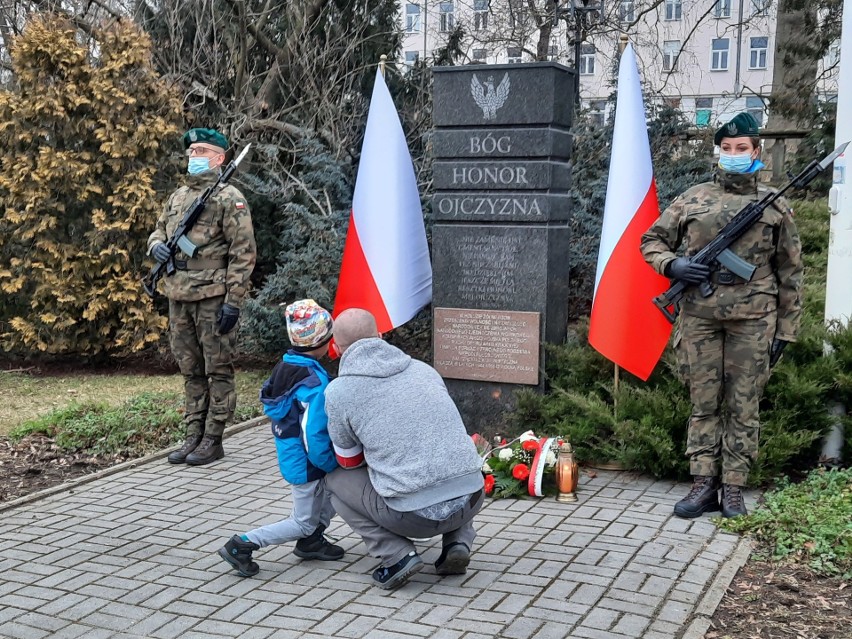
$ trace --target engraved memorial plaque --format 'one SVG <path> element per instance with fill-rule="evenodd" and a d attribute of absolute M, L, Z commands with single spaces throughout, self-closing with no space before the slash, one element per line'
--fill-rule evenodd
<path fill-rule="evenodd" d="M 434 308 L 434 366 L 442 376 L 448 378 L 535 385 L 539 383 L 539 352 L 540 314 L 535 312 L 447 308 Z"/>

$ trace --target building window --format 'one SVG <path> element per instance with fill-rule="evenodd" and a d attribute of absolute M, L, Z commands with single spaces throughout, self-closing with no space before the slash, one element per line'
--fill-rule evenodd
<path fill-rule="evenodd" d="M 751 96 L 746 98 L 746 111 L 755 118 L 759 126 L 763 126 L 764 108 L 763 99 L 758 96 Z"/>
<path fill-rule="evenodd" d="M 750 56 L 749 69 L 766 69 L 767 63 L 768 37 L 750 37 Z"/>
<path fill-rule="evenodd" d="M 418 62 L 419 58 L 419 51 L 405 51 L 405 61 L 406 65 L 413 66 Z"/>
<path fill-rule="evenodd" d="M 770 0 L 752 0 L 752 15 L 767 15 L 768 13 L 769 4 Z"/>
<path fill-rule="evenodd" d="M 474 0 L 474 29 L 478 31 L 487 29 L 488 25 L 488 16 L 489 0 Z"/>
<path fill-rule="evenodd" d="M 602 127 L 605 123 L 605 118 L 606 100 L 593 100 L 590 104 L 590 119 L 592 124 L 597 127 Z"/>
<path fill-rule="evenodd" d="M 836 41 L 830 45 L 828 51 L 826 58 L 826 66 L 833 67 L 839 64 L 840 60 L 840 41 Z"/>
<path fill-rule="evenodd" d="M 548 48 L 548 61 L 555 61 L 558 56 L 558 45 L 550 45 Z"/>
<path fill-rule="evenodd" d="M 696 126 L 709 126 L 712 115 L 713 97 L 708 98 L 695 98 L 696 116 Z"/>
<path fill-rule="evenodd" d="M 682 0 L 666 0 L 665 5 L 665 20 L 670 21 L 680 21 L 682 18 Z"/>
<path fill-rule="evenodd" d="M 510 0 L 509 4 L 510 16 L 509 14 L 510 26 L 512 29 L 519 28 L 524 29 L 529 20 L 529 14 L 527 10 L 526 0 Z"/>
<path fill-rule="evenodd" d="M 717 18 L 731 18 L 731 0 L 717 0 L 716 4 L 714 7 L 714 16 Z"/>
<path fill-rule="evenodd" d="M 713 39 L 712 44 L 711 70 L 716 71 L 726 71 L 728 68 L 729 42 L 729 38 L 720 38 L 718 39 Z"/>
<path fill-rule="evenodd" d="M 519 47 L 508 47 L 507 52 L 508 64 L 518 64 L 522 62 L 522 49 Z"/>
<path fill-rule="evenodd" d="M 411 4 L 406 4 L 406 31 L 410 33 L 419 32 L 421 28 L 421 8 L 419 5 Z"/>
<path fill-rule="evenodd" d="M 581 47 L 579 65 L 579 73 L 582 75 L 594 75 L 595 71 L 595 56 L 596 50 L 594 44 L 587 44 L 583 43 Z"/>
<path fill-rule="evenodd" d="M 676 71 L 677 60 L 680 50 L 681 45 L 680 41 L 664 41 L 663 46 L 663 70 L 671 72 Z"/>
<path fill-rule="evenodd" d="M 635 19 L 635 2 L 632 0 L 621 0 L 619 4 L 619 19 L 622 23 L 629 22 L 633 22 Z"/>
<path fill-rule="evenodd" d="M 439 8 L 439 28 L 441 32 L 448 32 L 454 29 L 454 2 L 441 2 Z"/>
<path fill-rule="evenodd" d="M 481 62 L 485 62 L 487 53 L 485 49 L 474 49 L 472 53 L 472 57 L 474 61 Z"/>

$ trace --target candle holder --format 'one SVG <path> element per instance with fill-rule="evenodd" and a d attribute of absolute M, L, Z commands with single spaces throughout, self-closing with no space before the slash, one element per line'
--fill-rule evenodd
<path fill-rule="evenodd" d="M 569 503 L 578 501 L 576 494 L 579 476 L 579 469 L 574 457 L 573 447 L 567 442 L 562 444 L 559 448 L 555 470 L 555 477 L 558 490 L 558 494 L 556 498 L 557 502 Z"/>

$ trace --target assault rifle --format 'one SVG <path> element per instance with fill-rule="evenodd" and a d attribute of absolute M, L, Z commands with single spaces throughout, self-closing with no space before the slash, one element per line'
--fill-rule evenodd
<path fill-rule="evenodd" d="M 760 219 L 765 209 L 772 204 L 791 188 L 799 189 L 805 187 L 844 152 L 849 142 L 845 142 L 821 161 L 814 160 L 799 174 L 780 190 L 768 193 L 759 201 L 749 203 L 738 212 L 712 240 L 690 259 L 692 262 L 709 266 L 711 270 L 719 264 L 746 281 L 750 281 L 755 271 L 756 267 L 737 256 L 729 247 Z M 673 280 L 672 286 L 662 294 L 654 298 L 653 302 L 672 324 L 678 315 L 678 305 L 686 289 L 692 285 L 681 280 Z M 709 297 L 714 290 L 708 278 L 698 285 L 700 293 L 703 297 Z"/>
<path fill-rule="evenodd" d="M 225 169 L 214 184 L 208 187 L 191 205 L 185 213 L 180 223 L 166 245 L 170 252 L 170 256 L 166 261 L 157 263 L 142 281 L 145 292 L 153 298 L 156 294 L 156 287 L 164 272 L 168 276 L 173 275 L 176 269 L 174 258 L 179 248 L 191 259 L 197 255 L 198 247 L 186 236 L 194 225 L 204 210 L 209 199 L 219 186 L 227 183 L 247 153 L 252 144 L 248 144 L 243 150 Z"/>

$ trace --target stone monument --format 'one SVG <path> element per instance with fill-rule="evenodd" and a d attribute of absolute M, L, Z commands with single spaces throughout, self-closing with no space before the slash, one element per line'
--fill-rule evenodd
<path fill-rule="evenodd" d="M 492 433 L 502 428 L 501 414 L 513 404 L 514 390 L 524 387 L 543 388 L 544 342 L 561 343 L 566 333 L 570 240 L 571 126 L 574 71 L 556 63 L 544 62 L 519 65 L 493 65 L 434 68 L 433 145 L 433 332 L 434 366 L 445 379 L 470 432 Z"/>

